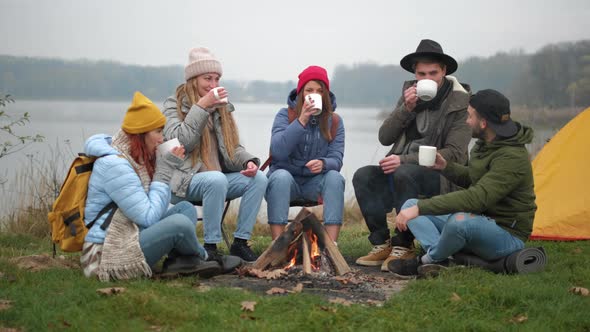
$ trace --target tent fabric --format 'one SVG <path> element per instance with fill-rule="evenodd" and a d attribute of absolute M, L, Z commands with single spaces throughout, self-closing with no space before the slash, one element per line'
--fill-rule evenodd
<path fill-rule="evenodd" d="M 590 108 L 588 108 L 567 123 L 542 149 L 532 162 L 535 185 L 536 203 L 538 207 L 535 216 L 532 233 L 529 239 L 538 240 L 590 240 Z"/>

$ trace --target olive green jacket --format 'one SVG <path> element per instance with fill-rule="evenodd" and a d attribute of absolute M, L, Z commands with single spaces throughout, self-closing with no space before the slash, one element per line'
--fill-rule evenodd
<path fill-rule="evenodd" d="M 533 137 L 533 129 L 517 124 L 519 128 L 518 134 L 506 139 L 499 139 L 489 142 L 478 140 L 472 148 L 468 167 L 449 162 L 442 174 L 454 183 L 466 189 L 418 201 L 418 207 L 421 215 L 440 215 L 461 212 L 469 212 L 486 216 L 495 219 L 496 223 L 524 241 L 529 237 L 536 209 L 532 168 L 528 152 L 525 145 L 531 142 Z"/>

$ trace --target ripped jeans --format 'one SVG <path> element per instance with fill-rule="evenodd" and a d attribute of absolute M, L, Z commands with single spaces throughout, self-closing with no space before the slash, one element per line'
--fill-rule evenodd
<path fill-rule="evenodd" d="M 495 220 L 485 216 L 462 212 L 452 214 L 435 216 L 431 215 L 421 215 L 407 222 L 409 228 L 426 252 L 426 261 L 439 262 L 460 251 L 472 253 L 486 260 L 494 260 L 505 256 L 524 248 L 524 242 L 496 224 Z M 418 199 L 409 199 L 403 204 L 402 209 L 408 208 L 417 204 Z"/>

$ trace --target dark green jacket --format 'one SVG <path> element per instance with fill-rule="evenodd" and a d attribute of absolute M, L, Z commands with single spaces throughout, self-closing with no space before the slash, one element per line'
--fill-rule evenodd
<path fill-rule="evenodd" d="M 533 220 L 536 209 L 533 177 L 531 164 L 525 144 L 531 143 L 533 136 L 533 129 L 518 124 L 519 130 L 517 134 L 507 139 L 499 139 L 489 143 L 479 139 L 472 149 L 468 166 L 462 166 L 455 163 L 449 163 L 442 174 L 451 181 L 466 189 L 418 201 L 418 206 L 421 215 L 439 215 L 460 212 L 468 212 L 484 215 L 496 220 L 497 224 L 522 240 L 526 240 L 531 233 Z"/>

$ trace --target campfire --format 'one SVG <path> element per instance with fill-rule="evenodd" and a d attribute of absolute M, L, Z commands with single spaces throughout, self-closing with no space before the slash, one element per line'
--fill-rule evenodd
<path fill-rule="evenodd" d="M 304 274 L 324 273 L 330 275 L 342 275 L 351 271 L 351 270 L 338 249 L 319 220 L 310 210 L 303 208 L 294 220 L 287 226 L 285 230 L 269 247 L 250 268 L 256 270 L 274 270 L 281 269 L 285 271 L 292 270 L 300 266 Z"/>

